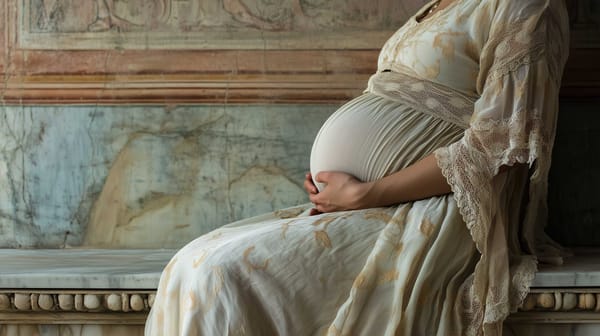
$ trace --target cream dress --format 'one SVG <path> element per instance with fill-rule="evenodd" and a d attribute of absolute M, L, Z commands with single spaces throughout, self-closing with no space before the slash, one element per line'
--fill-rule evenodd
<path fill-rule="evenodd" d="M 349 172 L 362 180 L 374 180 L 397 171 L 434 152 L 438 163 L 454 194 L 382 208 L 308 216 L 309 205 L 283 210 L 230 224 L 194 240 L 178 252 L 164 270 L 153 307 L 146 325 L 147 336 L 208 335 L 501 335 L 503 319 L 517 308 L 526 294 L 536 267 L 536 256 L 559 262 L 560 250 L 543 233 L 546 185 L 557 112 L 558 89 L 568 47 L 566 14 L 562 0 L 455 0 L 451 5 L 419 23 L 414 19 L 434 3 L 428 4 L 392 36 L 381 51 L 377 73 L 371 77 L 366 93 L 343 106 L 326 122 L 316 138 L 311 156 L 311 172 L 334 170 Z M 498 174 L 501 165 L 529 164 Z"/>

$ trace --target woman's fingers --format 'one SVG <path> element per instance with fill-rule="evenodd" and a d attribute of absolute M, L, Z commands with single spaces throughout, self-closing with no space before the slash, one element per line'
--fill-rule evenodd
<path fill-rule="evenodd" d="M 314 194 L 318 193 L 318 190 L 313 181 L 312 176 L 310 173 L 307 173 L 306 176 L 304 183 L 304 187 L 306 191 L 310 194 Z"/>
<path fill-rule="evenodd" d="M 315 181 L 326 184 L 330 180 L 332 173 L 333 172 L 319 172 L 315 177 Z"/>
<path fill-rule="evenodd" d="M 309 199 L 315 204 L 315 208 L 311 209 L 309 213 L 309 216 L 319 215 L 323 213 L 324 212 L 318 209 L 319 205 L 317 203 L 313 202 L 313 199 L 318 193 L 319 192 L 313 181 L 312 174 L 308 172 L 305 176 L 304 187 L 306 191 L 307 191 L 309 195 Z"/>
<path fill-rule="evenodd" d="M 332 171 L 327 171 L 318 173 L 315 178 L 316 182 L 324 183 L 325 187 L 318 193 L 309 193 L 310 200 L 315 206 L 318 211 L 323 212 L 330 212 L 357 209 L 365 207 L 360 202 L 360 198 L 362 194 L 362 183 L 356 178 L 348 173 Z"/>
<path fill-rule="evenodd" d="M 330 203 L 326 189 L 318 194 L 316 194 L 310 195 L 310 201 L 315 205 L 315 209 L 317 209 L 320 213 L 324 213 L 337 211 L 341 211 L 342 209 L 336 205 Z"/>
<path fill-rule="evenodd" d="M 315 193 L 311 193 L 310 195 L 309 193 L 309 198 L 312 203 L 316 205 L 317 204 L 321 203 L 322 194 Z"/>

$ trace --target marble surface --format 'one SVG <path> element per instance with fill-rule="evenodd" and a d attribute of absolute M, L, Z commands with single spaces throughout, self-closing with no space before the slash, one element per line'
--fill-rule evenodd
<path fill-rule="evenodd" d="M 200 106 L 81 106 L 61 107 L 0 106 L 0 248 L 59 248 L 79 246 L 106 248 L 179 248 L 194 238 L 232 221 L 307 202 L 307 197 L 302 185 L 304 174 L 309 169 L 309 158 L 312 142 L 322 123 L 338 107 L 334 105 L 204 105 Z"/>
<path fill-rule="evenodd" d="M 143 336 L 143 326 L 122 326 L 76 325 L 3 325 L 0 328 L 0 336 L 29 336 L 33 335 L 44 336 L 97 336 L 101 335 L 110 336 Z M 600 334 L 600 324 L 584 325 L 573 324 L 567 325 L 515 325 L 505 324 L 503 332 L 503 336 L 536 336 L 540 335 L 549 336 L 596 336 Z"/>
<path fill-rule="evenodd" d="M 565 258 L 563 265 L 558 266 L 540 265 L 539 270 L 532 284 L 532 287 L 596 287 L 600 286 L 600 251 L 579 251 L 572 257 Z"/>
<path fill-rule="evenodd" d="M 595 336 L 600 335 L 600 324 L 523 324 L 518 324 L 504 323 L 503 336 L 536 336 L 540 335 L 549 336 Z"/>
<path fill-rule="evenodd" d="M 163 269 L 176 251 L 175 249 L 162 249 L 150 250 L 140 249 L 120 250 L 64 249 L 44 250 L 2 249 L 0 253 L 0 289 L 103 289 L 156 289 Z M 580 253 L 577 257 L 567 258 L 563 266 L 542 266 L 535 278 L 532 287 L 537 288 L 578 287 L 597 287 L 600 283 L 600 253 Z"/>
<path fill-rule="evenodd" d="M 57 250 L 18 250 L 6 249 L 0 251 L 0 289 L 148 289 L 155 290 L 158 286 L 161 272 L 176 251 L 167 249 L 159 250 L 73 250 L 69 249 Z"/>

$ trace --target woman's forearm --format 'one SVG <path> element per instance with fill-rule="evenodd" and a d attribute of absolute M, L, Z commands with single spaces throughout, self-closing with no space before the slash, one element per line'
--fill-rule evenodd
<path fill-rule="evenodd" d="M 412 201 L 449 193 L 451 189 L 438 166 L 434 155 L 430 155 L 408 167 L 388 176 L 373 182 L 362 182 L 353 176 L 346 173 L 332 171 L 318 173 L 314 180 L 325 185 L 324 189 L 318 192 L 310 174 L 307 175 L 304 185 L 317 212 L 328 212 L 369 208 L 385 206 Z"/>
<path fill-rule="evenodd" d="M 450 187 L 438 166 L 434 155 L 431 154 L 410 166 L 374 182 L 370 183 L 367 199 L 369 203 L 369 207 L 385 206 L 447 194 L 451 192 Z"/>

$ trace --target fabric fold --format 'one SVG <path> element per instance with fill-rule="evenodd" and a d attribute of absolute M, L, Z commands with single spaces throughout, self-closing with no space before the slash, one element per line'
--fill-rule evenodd
<path fill-rule="evenodd" d="M 547 181 L 556 126 L 560 77 L 567 54 L 568 39 L 566 17 L 553 17 L 562 11 L 551 11 L 549 1 L 545 9 L 523 19 L 507 16 L 511 10 L 499 10 L 495 17 L 492 31 L 482 55 L 480 77 L 487 78 L 481 90 L 481 97 L 477 100 L 469 127 L 460 141 L 436 151 L 435 155 L 439 166 L 451 187 L 463 218 L 481 255 L 475 271 L 471 289 L 467 293 L 472 303 L 468 335 L 498 335 L 502 329 L 501 324 L 511 311 L 515 311 L 527 294 L 536 269 L 536 256 L 549 256 L 559 261 L 562 250 L 542 232 L 546 221 L 546 204 Z M 501 167 L 525 164 L 530 167 L 529 198 L 523 223 L 524 251 L 511 251 L 508 242 L 507 219 L 503 197 L 506 176 Z"/>

